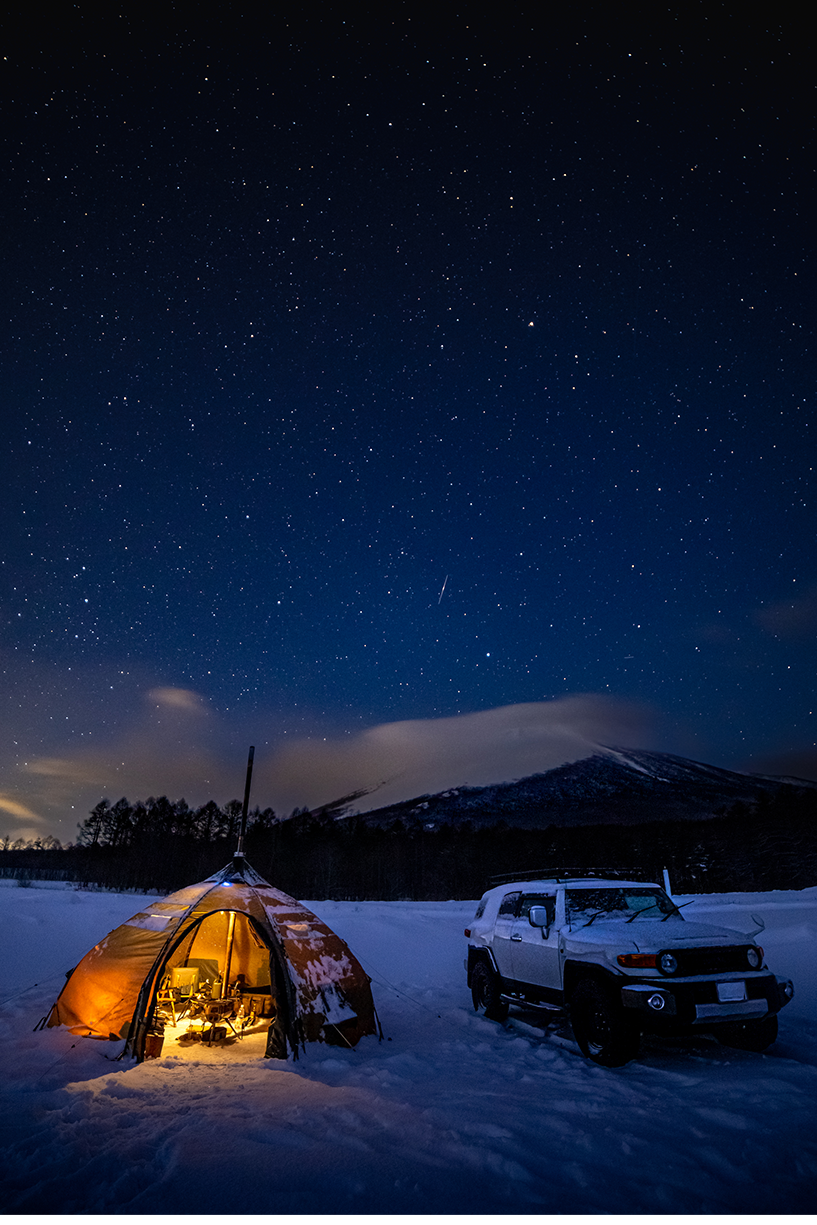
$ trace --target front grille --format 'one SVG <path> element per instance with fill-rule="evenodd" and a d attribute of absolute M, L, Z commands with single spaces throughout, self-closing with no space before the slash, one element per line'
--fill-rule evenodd
<path fill-rule="evenodd" d="M 753 972 L 746 957 L 750 945 L 675 949 L 668 950 L 678 961 L 678 969 L 672 977 L 681 977 L 732 972 Z"/>

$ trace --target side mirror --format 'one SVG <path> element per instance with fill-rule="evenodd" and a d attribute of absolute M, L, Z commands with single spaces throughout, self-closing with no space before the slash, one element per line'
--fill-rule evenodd
<path fill-rule="evenodd" d="M 532 926 L 542 928 L 543 930 L 543 938 L 547 938 L 549 926 L 547 906 L 535 905 L 530 908 L 529 916 L 529 922 Z"/>

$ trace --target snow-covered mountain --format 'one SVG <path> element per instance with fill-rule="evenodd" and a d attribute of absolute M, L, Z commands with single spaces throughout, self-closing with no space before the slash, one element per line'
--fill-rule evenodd
<path fill-rule="evenodd" d="M 785 786 L 817 793 L 817 782 L 734 772 L 670 754 L 605 746 L 589 757 L 520 779 L 478 787 L 462 786 L 433 795 L 425 795 L 365 813 L 359 819 L 370 825 L 386 827 L 398 820 L 406 826 L 458 825 L 467 822 L 478 828 L 503 823 L 516 828 L 538 828 L 604 824 L 636 824 L 650 821 L 707 819 L 722 815 L 738 801 L 750 807 L 765 797 L 774 798 Z"/>

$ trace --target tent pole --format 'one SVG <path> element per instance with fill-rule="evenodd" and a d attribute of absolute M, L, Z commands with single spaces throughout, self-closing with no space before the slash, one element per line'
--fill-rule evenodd
<path fill-rule="evenodd" d="M 236 857 L 244 855 L 244 843 L 248 814 L 248 809 L 254 754 L 254 746 L 250 746 L 249 751 L 246 776 L 241 825 L 236 853 Z"/>
<path fill-rule="evenodd" d="M 226 960 L 222 994 L 222 998 L 227 996 L 229 989 L 229 981 L 234 938 L 235 920 L 236 916 L 235 911 L 230 911 L 229 914 L 227 940 Z"/>

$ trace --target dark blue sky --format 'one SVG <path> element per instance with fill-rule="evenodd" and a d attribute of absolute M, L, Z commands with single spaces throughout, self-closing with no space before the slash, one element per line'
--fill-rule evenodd
<path fill-rule="evenodd" d="M 249 17 L 174 6 L 161 22 L 129 6 L 100 18 L 86 5 L 6 28 L 2 279 L 4 464 L 1 662 L 7 685 L 0 790 L 10 831 L 63 817 L 63 839 L 97 798 L 184 790 L 190 802 L 239 794 L 248 742 L 271 762 L 286 742 L 327 738 L 337 752 L 367 729 L 581 696 L 611 713 L 603 737 L 628 737 L 721 765 L 817 775 L 813 698 L 817 617 L 814 482 L 813 74 L 805 32 L 783 11 L 690 4 L 522 10 L 422 18 L 414 5 Z M 255 798 L 280 803 L 273 771 Z"/>

